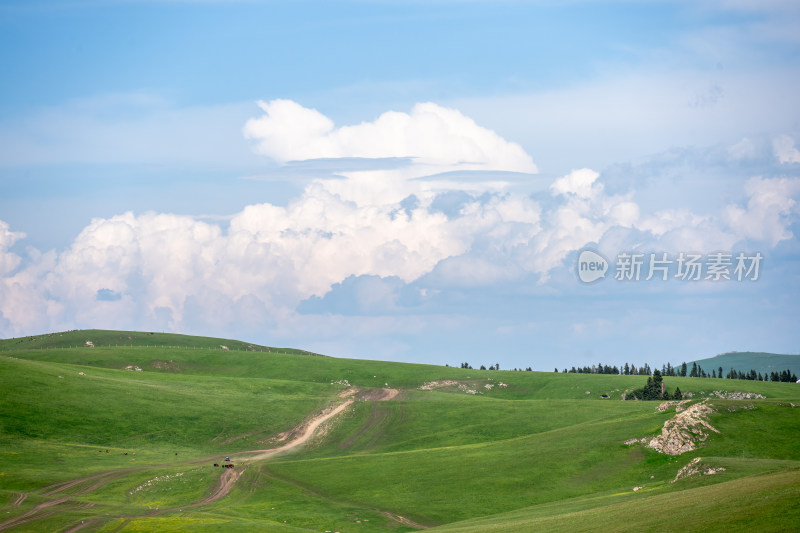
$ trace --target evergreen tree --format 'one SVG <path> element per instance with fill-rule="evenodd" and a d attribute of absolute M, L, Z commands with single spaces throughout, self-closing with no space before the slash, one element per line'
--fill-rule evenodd
<path fill-rule="evenodd" d="M 679 387 L 676 387 L 676 389 L 673 395 L 673 399 L 676 400 L 682 400 L 682 396 L 683 397 Z"/>

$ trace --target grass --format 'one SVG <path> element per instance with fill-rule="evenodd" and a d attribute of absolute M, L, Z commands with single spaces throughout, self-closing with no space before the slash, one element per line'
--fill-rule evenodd
<path fill-rule="evenodd" d="M 54 498 L 45 487 L 87 476 L 101 476 L 58 493 L 70 498 L 52 513 L 19 529 L 64 531 L 82 520 L 93 520 L 86 531 L 411 531 L 396 514 L 426 525 L 454 531 L 601 530 L 648 530 L 647 513 L 668 514 L 678 530 L 738 529 L 779 530 L 798 517 L 788 504 L 797 500 L 800 426 L 800 387 L 794 384 L 694 378 L 665 378 L 665 384 L 704 399 L 713 390 L 758 392 L 767 400 L 709 400 L 716 409 L 709 422 L 719 429 L 697 450 L 673 458 L 643 447 L 622 445 L 626 439 L 656 434 L 672 413 L 657 413 L 652 402 L 620 402 L 622 392 L 643 385 L 644 377 L 479 370 L 310 356 L 300 351 L 261 347 L 223 339 L 91 330 L 0 341 L 0 524 Z M 301 450 L 245 466 L 242 476 L 226 499 L 205 506 L 185 507 L 213 492 L 221 471 L 210 465 L 221 456 L 270 447 L 270 439 L 335 401 L 344 381 L 363 388 L 395 387 L 402 392 L 391 402 L 357 401 Z M 677 471 L 696 456 L 705 464 L 727 468 L 719 474 L 671 483 Z M 451 379 L 480 394 L 469 395 L 453 385 L 426 392 L 418 389 L 424 382 Z M 156 508 L 176 508 L 157 516 L 146 516 Z M 97 347 L 69 348 L 90 339 Z M 756 495 L 749 500 L 739 493 L 746 488 Z M 129 340 L 126 346 L 111 346 L 114 340 Z"/>
<path fill-rule="evenodd" d="M 792 531 L 800 518 L 800 508 L 796 505 L 800 496 L 800 471 L 794 469 L 786 472 L 752 476 L 707 486 L 686 489 L 665 494 L 630 494 L 583 498 L 534 507 L 481 519 L 452 524 L 440 529 L 451 533 L 533 531 L 574 532 L 618 531 L 623 532 L 658 531 L 668 530 L 701 532 L 732 531 Z"/>

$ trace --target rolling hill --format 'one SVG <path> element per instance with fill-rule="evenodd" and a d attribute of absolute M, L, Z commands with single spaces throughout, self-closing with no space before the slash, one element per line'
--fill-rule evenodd
<path fill-rule="evenodd" d="M 768 375 L 772 372 L 780 372 L 788 369 L 793 374 L 800 375 L 800 355 L 777 354 L 758 352 L 731 352 L 695 361 L 693 361 L 709 372 L 722 366 L 724 376 L 732 369 L 742 372 L 747 372 L 752 369 L 763 375 Z"/>
<path fill-rule="evenodd" d="M 625 376 L 477 370 L 425 365 L 317 357 L 299 350 L 277 349 L 222 339 L 143 333 L 90 330 L 0 341 L 0 531 L 412 531 L 425 528 L 446 531 L 648 531 L 664 528 L 659 515 L 669 514 L 675 529 L 702 531 L 715 529 L 782 531 L 800 518 L 796 503 L 800 494 L 800 387 L 796 384 L 689 378 L 665 378 L 666 387 L 692 393 L 691 401 L 657 410 L 658 402 L 620 401 L 623 392 L 643 385 L 643 376 Z M 678 455 L 664 454 L 642 443 L 661 433 L 666 421 L 687 420 L 694 405 L 709 406 L 691 439 L 697 447 Z M 228 456 L 236 467 L 218 468 Z"/>

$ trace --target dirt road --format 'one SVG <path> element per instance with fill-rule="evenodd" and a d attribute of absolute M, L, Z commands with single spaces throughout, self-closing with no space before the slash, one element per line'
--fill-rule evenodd
<path fill-rule="evenodd" d="M 158 510 L 140 516 L 152 516 L 183 508 L 202 506 L 218 501 L 229 494 L 249 463 L 266 459 L 275 455 L 289 451 L 306 443 L 325 422 L 335 417 L 354 403 L 355 399 L 348 399 L 334 407 L 325 410 L 294 431 L 297 435 L 288 442 L 278 447 L 265 450 L 256 450 L 238 453 L 233 459 L 237 466 L 235 469 L 224 469 L 220 477 L 218 485 L 210 495 L 200 500 L 182 505 L 178 507 Z M 77 504 L 71 496 L 88 494 L 109 482 L 131 473 L 124 470 L 114 470 L 45 487 L 40 494 L 44 496 L 56 496 L 68 489 L 77 489 L 74 495 L 57 497 L 42 503 L 25 513 L 0 524 L 1 531 L 50 516 L 58 512 L 57 506 L 64 504 Z M 349 396 L 368 401 L 387 401 L 397 397 L 398 391 L 394 389 L 375 389 L 363 391 L 356 389 L 355 393 Z M 73 525 L 69 531 L 76 531 L 90 525 L 97 526 L 97 519 Z M 412 527 L 422 527 L 396 515 L 389 513 L 392 518 Z M 21 493 L 14 503 L 14 507 L 21 505 L 27 497 L 28 493 Z M 119 516 L 118 518 L 134 519 L 138 516 Z"/>
<path fill-rule="evenodd" d="M 262 460 L 272 456 L 289 450 L 295 448 L 308 441 L 320 425 L 337 415 L 352 404 L 354 400 L 347 400 L 332 410 L 324 412 L 310 421 L 301 434 L 293 440 L 277 448 L 266 450 L 258 450 L 256 455 L 247 459 L 248 462 Z"/>

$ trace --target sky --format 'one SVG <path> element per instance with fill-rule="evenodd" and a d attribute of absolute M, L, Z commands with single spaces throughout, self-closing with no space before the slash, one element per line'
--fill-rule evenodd
<path fill-rule="evenodd" d="M 4 0 L 0 10 L 0 338 L 88 328 L 178 332 L 301 348 L 338 357 L 543 370 L 597 364 L 675 364 L 731 351 L 800 352 L 800 6 L 790 0 L 601 1 L 483 0 L 282 2 L 249 0 Z"/>

